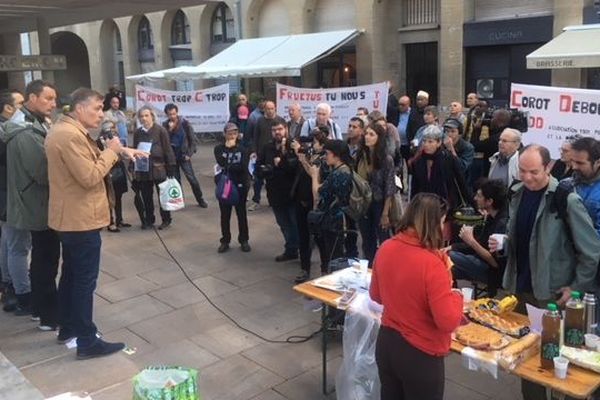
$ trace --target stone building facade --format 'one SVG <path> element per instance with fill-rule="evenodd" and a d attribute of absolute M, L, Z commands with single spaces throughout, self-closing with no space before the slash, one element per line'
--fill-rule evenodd
<path fill-rule="evenodd" d="M 456 99 L 463 99 L 466 92 L 481 90 L 499 102 L 506 101 L 507 86 L 512 82 L 543 84 L 573 87 L 588 87 L 598 84 L 591 76 L 599 71 L 578 69 L 566 70 L 526 70 L 524 56 L 560 33 L 564 26 L 598 22 L 597 5 L 591 0 L 410 0 L 231 0 L 201 5 L 50 29 L 52 53 L 67 55 L 68 70 L 54 72 L 54 79 L 64 93 L 82 85 L 89 85 L 101 91 L 116 82 L 132 94 L 134 82 L 124 80 L 126 76 L 183 65 L 197 65 L 225 48 L 237 39 L 327 31 L 352 28 L 364 31 L 360 36 L 331 55 L 305 68 L 300 79 L 281 79 L 281 81 L 308 87 L 353 85 L 388 80 L 394 83 L 394 93 L 415 95 L 417 90 L 424 89 L 430 92 L 434 103 L 445 105 Z M 262 91 L 268 94 L 273 88 L 275 79 L 245 79 L 240 83 L 246 92 Z M 217 83 L 213 81 L 162 83 L 165 88 L 207 87 Z M 36 32 L 31 33 L 32 53 L 36 53 Z M 238 90 L 239 81 L 233 81 L 234 92 Z"/>

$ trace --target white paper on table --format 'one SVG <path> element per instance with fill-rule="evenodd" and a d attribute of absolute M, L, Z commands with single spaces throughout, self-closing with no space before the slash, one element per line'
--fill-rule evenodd
<path fill-rule="evenodd" d="M 542 318 L 545 311 L 544 309 L 537 308 L 532 305 L 527 303 L 526 308 L 528 316 L 530 323 L 530 330 L 537 333 L 542 333 Z"/>
<path fill-rule="evenodd" d="M 498 364 L 495 359 L 485 358 L 478 356 L 478 351 L 470 347 L 465 347 L 461 352 L 463 366 L 469 370 L 474 371 L 483 371 L 488 373 L 498 380 Z"/>

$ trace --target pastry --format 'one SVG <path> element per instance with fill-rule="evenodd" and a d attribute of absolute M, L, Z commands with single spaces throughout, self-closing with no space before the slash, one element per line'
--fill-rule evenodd
<path fill-rule="evenodd" d="M 469 347 L 480 350 L 497 350 L 504 347 L 509 343 L 504 338 L 502 334 L 489 328 L 483 326 L 475 323 L 469 323 L 466 325 L 461 326 L 455 330 L 455 339 L 462 344 Z"/>
<path fill-rule="evenodd" d="M 500 315 L 496 314 L 491 310 L 484 310 L 477 308 L 472 308 L 468 313 L 469 318 L 474 321 L 501 332 L 516 337 L 520 337 L 529 333 L 529 327 L 519 321 L 510 314 L 506 314 Z"/>

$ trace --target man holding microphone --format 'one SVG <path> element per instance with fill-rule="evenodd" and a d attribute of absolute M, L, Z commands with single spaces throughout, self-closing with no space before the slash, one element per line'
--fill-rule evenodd
<path fill-rule="evenodd" d="M 58 232 L 63 250 L 63 264 L 59 287 L 59 342 L 63 343 L 77 337 L 77 359 L 84 359 L 108 355 L 124 349 L 124 343 L 108 343 L 97 337 L 97 330 L 92 320 L 93 298 L 99 271 L 101 244 L 100 230 L 110 224 L 109 208 L 105 182 L 107 175 L 120 156 L 131 158 L 147 157 L 146 153 L 123 147 L 118 137 L 114 137 L 107 141 L 104 150 L 100 150 L 88 130 L 98 128 L 103 120 L 103 95 L 85 87 L 74 91 L 71 96 L 71 112 L 61 117 L 51 129 L 45 143 L 48 162 L 48 177 L 50 190 L 48 226 Z"/>

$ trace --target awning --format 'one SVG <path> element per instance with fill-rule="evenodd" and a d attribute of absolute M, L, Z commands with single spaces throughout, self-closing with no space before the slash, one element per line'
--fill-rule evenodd
<path fill-rule="evenodd" d="M 337 31 L 239 40 L 226 49 L 197 66 L 185 66 L 126 77 L 131 80 L 148 80 L 165 79 L 180 80 L 237 77 L 265 77 L 300 76 L 303 67 L 327 56 L 360 34 L 359 30 L 343 30 Z"/>
<path fill-rule="evenodd" d="M 528 69 L 552 69 L 575 68 L 600 67 L 600 24 L 588 24 L 590 25 L 572 26 L 564 28 L 563 32 L 552 40 L 530 54 L 526 56 Z"/>

